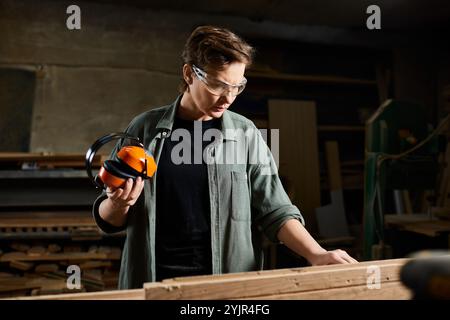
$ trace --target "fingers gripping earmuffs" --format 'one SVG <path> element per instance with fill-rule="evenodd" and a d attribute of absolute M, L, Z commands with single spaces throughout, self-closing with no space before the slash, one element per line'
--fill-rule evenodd
<path fill-rule="evenodd" d="M 156 170 L 156 164 L 152 156 L 147 154 L 142 143 L 140 143 L 139 138 L 131 136 L 125 133 L 112 133 L 99 138 L 90 148 L 86 154 L 86 168 L 88 176 L 96 186 L 103 189 L 109 187 L 112 189 L 123 187 L 129 178 L 134 179 L 140 176 L 144 179 L 151 178 Z M 130 145 L 122 147 L 117 153 L 114 159 L 106 160 L 95 177 L 92 175 L 92 161 L 97 151 L 105 144 L 116 139 L 128 139 L 136 142 L 138 145 Z"/>

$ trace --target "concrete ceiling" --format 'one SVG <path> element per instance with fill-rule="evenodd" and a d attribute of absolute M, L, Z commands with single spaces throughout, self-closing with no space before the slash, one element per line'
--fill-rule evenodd
<path fill-rule="evenodd" d="M 184 12 L 201 13 L 212 15 L 226 15 L 242 17 L 246 17 L 253 21 L 270 21 L 296 25 L 325 26 L 343 28 L 365 28 L 365 23 L 368 16 L 366 12 L 367 7 L 372 4 L 380 5 L 381 10 L 381 17 L 382 29 L 395 29 L 399 30 L 418 29 L 425 30 L 437 28 L 450 28 L 450 1 L 446 0 L 326 0 L 300 0 L 296 1 L 280 0 L 228 0 L 222 1 L 200 0 L 193 1 L 159 0 L 89 0 L 93 2 L 123 5 L 156 10 L 167 10 Z"/>

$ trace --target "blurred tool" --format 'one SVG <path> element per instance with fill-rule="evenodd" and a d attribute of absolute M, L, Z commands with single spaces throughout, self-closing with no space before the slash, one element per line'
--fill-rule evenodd
<path fill-rule="evenodd" d="M 450 299 L 450 252 L 436 251 L 437 252 L 427 251 L 413 257 L 413 259 L 404 265 L 401 270 L 401 280 L 406 286 L 412 290 L 413 294 L 413 299 Z"/>

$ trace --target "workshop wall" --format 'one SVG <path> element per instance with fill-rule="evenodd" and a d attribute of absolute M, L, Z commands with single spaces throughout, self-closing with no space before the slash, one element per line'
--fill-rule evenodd
<path fill-rule="evenodd" d="M 175 12 L 115 4 L 83 2 L 76 3 L 81 7 L 81 30 L 67 30 L 66 23 L 68 1 L 58 1 L 2 0 L 0 6 L 0 85 L 4 88 L 7 77 L 1 74 L 12 70 L 33 72 L 35 76 L 27 85 L 17 84 L 15 94 L 7 99 L 11 102 L 22 97 L 21 89 L 29 95 L 22 104 L 0 103 L 0 112 L 8 117 L 15 126 L 7 126 L 0 122 L 0 132 L 3 136 L 20 137 L 20 141 L 0 142 L 0 151 L 63 152 L 83 152 L 98 136 L 109 132 L 122 130 L 133 117 L 143 111 L 172 102 L 176 98 L 181 68 L 180 55 L 183 43 L 194 26 L 201 24 L 216 24 L 231 28 L 248 39 L 264 39 L 335 45 L 353 45 L 390 48 L 399 43 L 406 47 L 398 50 L 394 73 L 395 97 L 412 99 L 434 110 L 436 103 L 436 73 L 433 48 L 424 49 L 425 54 L 416 54 L 416 49 L 422 45 L 399 33 L 367 32 L 349 29 L 320 26 L 297 25 L 267 21 L 261 21 L 215 13 L 211 15 L 201 13 Z M 20 110 L 19 114 L 28 115 L 11 119 L 11 109 Z M 417 38 L 426 39 L 426 34 Z"/>
<path fill-rule="evenodd" d="M 14 70 L 30 70 L 37 75 L 33 95 L 24 105 L 2 103 L 0 111 L 12 120 L 10 109 L 19 109 L 30 118 L 15 122 L 15 126 L 2 126 L 2 132 L 8 132 L 8 136 L 20 137 L 20 144 L 15 141 L 0 146 L 3 151 L 62 152 L 84 152 L 97 137 L 110 132 L 123 130 L 134 116 L 150 108 L 167 104 L 175 99 L 179 82 L 180 54 L 183 42 L 191 29 L 185 28 L 185 33 L 170 29 L 173 23 L 167 24 L 160 15 L 141 13 L 136 9 L 83 3 L 81 31 L 71 31 L 66 28 L 66 2 L 33 3 L 28 1 L 7 1 L 1 3 L 0 18 L 0 37 L 2 41 L 0 52 L 0 70 L 10 73 Z M 8 97 L 10 101 L 20 98 L 27 87 L 22 83 L 18 83 L 15 97 Z"/>

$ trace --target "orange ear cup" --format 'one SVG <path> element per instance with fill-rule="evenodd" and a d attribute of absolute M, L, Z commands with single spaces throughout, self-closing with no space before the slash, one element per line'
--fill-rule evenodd
<path fill-rule="evenodd" d="M 128 178 L 135 178 L 137 175 L 145 173 L 145 177 L 152 177 L 156 169 L 156 164 L 152 156 L 147 155 L 142 147 L 138 146 L 124 146 L 117 154 L 117 158 L 121 161 L 115 161 L 109 160 L 105 161 L 98 174 L 99 179 L 101 180 L 103 184 L 113 189 L 119 188 L 124 186 Z"/>
<path fill-rule="evenodd" d="M 124 163 L 135 170 L 140 173 L 144 173 L 145 171 L 147 177 L 152 177 L 156 169 L 156 164 L 153 157 L 147 155 L 142 147 L 136 146 L 125 146 L 117 153 L 117 157 Z"/>
<path fill-rule="evenodd" d="M 120 178 L 116 176 L 109 172 L 102 166 L 99 171 L 98 173 L 98 177 L 102 182 L 104 185 L 110 187 L 111 189 L 115 189 L 120 188 L 124 186 L 126 182 L 126 179 Z"/>
<path fill-rule="evenodd" d="M 93 145 L 89 149 L 86 154 L 86 168 L 87 174 L 96 187 L 103 189 L 107 186 L 111 188 L 116 188 L 123 187 L 128 178 L 135 179 L 140 176 L 145 180 L 153 176 L 156 170 L 156 163 L 152 156 L 147 154 L 143 145 L 138 138 L 122 132 L 118 132 L 105 135 L 95 141 Z M 129 139 L 135 141 L 139 146 L 126 146 L 121 148 L 114 159 L 106 160 L 95 177 L 92 172 L 92 162 L 96 152 L 105 144 L 115 139 Z"/>

